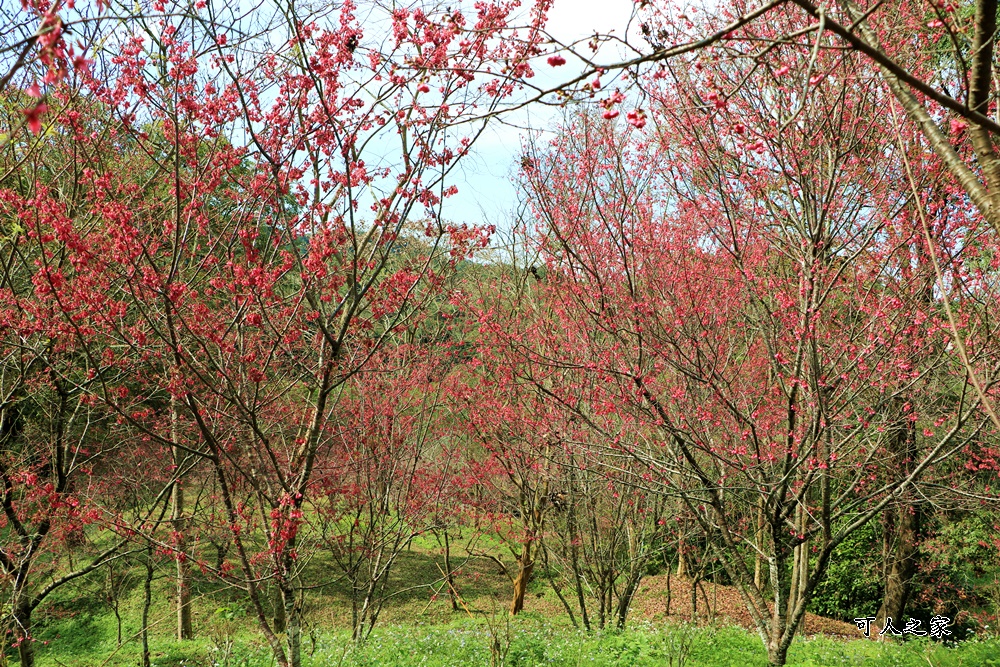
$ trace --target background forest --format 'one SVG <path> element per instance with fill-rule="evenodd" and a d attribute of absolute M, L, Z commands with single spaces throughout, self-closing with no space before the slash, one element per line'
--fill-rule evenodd
<path fill-rule="evenodd" d="M 549 0 L 462 3 L 300 2 L 0 0 L 0 629 L 6 649 L 0 663 L 69 665 L 718 664 L 1000 665 L 1000 417 L 1000 319 L 1000 172 L 996 58 L 997 1 L 723 2 L 697 7 L 659 0 L 637 1 L 628 33 L 562 43 L 546 30 Z M 455 172 L 488 126 L 538 104 L 561 109 L 551 131 L 524 133 L 515 177 L 520 197 L 509 219 L 487 227 L 454 218 Z"/>

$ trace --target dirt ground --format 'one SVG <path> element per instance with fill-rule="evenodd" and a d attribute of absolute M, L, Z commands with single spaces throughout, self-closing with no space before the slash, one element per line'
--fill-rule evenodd
<path fill-rule="evenodd" d="M 691 581 L 674 576 L 669 577 L 669 597 L 667 590 L 668 577 L 664 574 L 645 578 L 630 613 L 632 619 L 641 618 L 653 621 L 663 621 L 669 619 L 690 619 L 692 610 L 691 599 Z M 720 622 L 738 625 L 752 631 L 756 631 L 750 615 L 736 587 L 717 585 L 707 582 L 700 582 L 697 593 L 697 612 L 700 623 L 713 617 Z M 856 639 L 861 635 L 854 624 L 806 613 L 804 633 L 808 635 L 821 634 L 845 637 Z"/>

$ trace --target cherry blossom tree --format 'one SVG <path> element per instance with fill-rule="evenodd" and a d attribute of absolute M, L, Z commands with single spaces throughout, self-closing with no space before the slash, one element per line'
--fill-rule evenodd
<path fill-rule="evenodd" d="M 602 436 L 612 451 L 621 450 L 646 466 L 645 486 L 681 498 L 744 599 L 773 664 L 783 664 L 788 646 L 836 546 L 854 530 L 880 515 L 924 478 L 944 476 L 948 458 L 974 444 L 990 423 L 984 397 L 992 388 L 992 326 L 947 297 L 934 298 L 933 262 L 960 276 L 954 249 L 984 237 L 956 195 L 951 205 L 927 200 L 935 178 L 949 192 L 960 191 L 949 173 L 931 166 L 919 184 L 913 176 L 911 147 L 884 113 L 880 83 L 855 56 L 804 51 L 793 70 L 812 67 L 826 84 L 805 90 L 783 80 L 785 63 L 763 60 L 749 73 L 704 53 L 656 71 L 643 83 L 649 105 L 618 125 L 612 113 L 578 115 L 546 150 L 533 150 L 522 164 L 538 227 L 531 233 L 547 262 L 544 288 L 553 318 L 518 328 L 516 319 L 485 313 L 490 327 L 538 390 Z M 933 404 L 913 400 L 945 378 L 956 387 L 950 400 Z M 955 326 L 979 342 L 959 359 L 947 347 Z M 753 555 L 763 559 L 769 572 L 767 587 L 753 580 Z M 934 261 L 899 263 L 914 249 Z M 797 19 L 792 16 L 775 31 L 794 31 Z M 929 227 L 935 240 L 916 233 Z M 545 383 L 556 372 L 561 382 Z"/>
<path fill-rule="evenodd" d="M 353 637 L 358 642 L 368 638 L 387 602 L 396 596 L 411 592 L 427 582 L 407 581 L 401 587 L 393 579 L 395 565 L 415 538 L 436 528 L 437 518 L 451 510 L 457 474 L 452 448 L 448 446 L 447 412 L 442 405 L 443 389 L 449 378 L 440 370 L 445 360 L 423 348 L 404 344 L 381 351 L 367 370 L 354 376 L 341 401 L 336 442 L 316 474 L 324 491 L 313 514 L 322 525 L 322 538 L 351 591 Z"/>
<path fill-rule="evenodd" d="M 341 400 L 351 382 L 436 291 L 455 263 L 485 243 L 486 231 L 451 223 L 442 216 L 442 202 L 456 190 L 446 179 L 457 161 L 467 153 L 483 124 L 462 125 L 494 111 L 531 71 L 528 60 L 537 53 L 547 4 L 541 1 L 515 17 L 516 3 L 481 3 L 471 10 L 431 5 L 398 10 L 348 3 L 318 14 L 280 3 L 241 17 L 237 8 L 153 2 L 149 12 L 136 10 L 107 18 L 104 45 L 80 94 L 114 114 L 106 132 L 87 133 L 86 119 L 70 107 L 48 116 L 36 106 L 36 118 L 98 155 L 127 149 L 130 161 L 110 171 L 104 161 L 73 174 L 77 203 L 67 209 L 52 190 L 40 189 L 34 199 L 11 199 L 12 216 L 46 212 L 38 239 L 64 262 L 46 273 L 54 321 L 71 336 L 92 373 L 74 389 L 101 402 L 120 420 L 174 451 L 171 468 L 179 472 L 193 456 L 211 471 L 236 554 L 221 574 L 243 590 L 279 665 L 301 664 L 301 585 L 298 581 L 306 504 L 316 490 L 316 466 L 336 451 Z M 284 644 L 265 613 L 260 582 L 269 580 L 280 589 L 286 624 Z M 188 559 L 182 478 L 173 477 L 175 550 L 180 564 Z M 425 221 L 426 252 L 395 262 L 404 228 L 418 218 Z M 164 420 L 136 407 L 136 396 L 166 395 L 170 417 Z M 184 572 L 179 573 L 179 627 L 184 636 Z M 46 82 L 45 96 L 61 96 L 61 80 Z M 126 372 L 135 386 L 116 381 Z M 259 17 L 273 16 L 260 31 Z"/>
<path fill-rule="evenodd" d="M 32 615 L 49 594 L 70 581 L 87 574 L 120 556 L 127 540 L 115 539 L 98 551 L 90 542 L 91 526 L 117 527 L 116 512 L 108 512 L 106 500 L 115 495 L 107 470 L 113 457 L 126 455 L 125 434 L 117 425 L 113 414 L 94 401 L 90 390 L 99 369 L 119 387 L 121 378 L 108 356 L 88 361 L 85 348 L 80 346 L 76 321 L 61 314 L 85 314 L 90 306 L 61 302 L 59 288 L 71 265 L 57 236 L 65 231 L 65 208 L 78 204 L 61 175 L 65 169 L 79 166 L 64 158 L 65 143 L 59 139 L 40 149 L 29 135 L 4 147 L 1 167 L 7 175 L 0 190 L 0 215 L 2 234 L 0 281 L 0 355 L 0 506 L 3 512 L 0 546 L 0 568 L 4 575 L 4 593 L 10 612 L 3 620 L 5 639 L 12 635 L 22 665 L 34 665 Z M 80 565 L 81 551 L 87 560 Z"/>

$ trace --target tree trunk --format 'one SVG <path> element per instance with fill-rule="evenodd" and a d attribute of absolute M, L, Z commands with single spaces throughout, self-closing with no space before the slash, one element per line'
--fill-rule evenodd
<path fill-rule="evenodd" d="M 189 566 L 186 556 L 186 528 L 184 487 L 179 473 L 183 460 L 183 452 L 177 445 L 179 441 L 178 416 L 178 407 L 176 398 L 172 396 L 170 401 L 171 419 L 171 434 L 173 462 L 176 479 L 172 488 L 171 522 L 175 536 L 176 556 L 176 588 L 177 636 L 178 640 L 187 640 L 193 637 L 190 596 Z"/>
<path fill-rule="evenodd" d="M 629 580 L 625 589 L 619 598 L 617 610 L 617 630 L 624 630 L 626 623 L 627 614 L 630 608 L 634 596 L 641 580 L 641 577 L 634 577 Z"/>
<path fill-rule="evenodd" d="M 889 553 L 885 583 L 885 591 L 882 604 L 876 616 L 876 625 L 881 631 L 885 626 L 887 618 L 891 618 L 895 628 L 902 629 L 902 620 L 910 592 L 909 583 L 916 571 L 917 537 L 919 526 L 919 509 L 905 505 L 900 505 L 894 511 L 895 528 L 892 532 L 894 537 Z"/>
<path fill-rule="evenodd" d="M 805 597 L 808 586 L 809 568 L 809 541 L 807 540 L 800 545 L 800 552 L 799 569 L 797 575 L 799 580 L 798 591 L 798 598 L 795 602 L 796 605 Z M 805 631 L 805 613 L 800 618 L 797 630 L 801 632 Z M 805 516 L 804 514 L 802 527 L 805 531 Z"/>
<path fill-rule="evenodd" d="M 759 590 L 763 590 L 764 576 L 763 566 L 764 562 L 763 549 L 764 551 L 765 529 L 764 500 L 763 495 L 758 503 L 757 522 L 757 527 L 755 539 L 757 550 L 754 561 L 754 586 Z"/>
<path fill-rule="evenodd" d="M 34 661 L 33 639 L 31 635 L 31 619 L 32 611 L 29 602 L 23 598 L 24 594 L 15 594 L 16 603 L 13 615 L 15 635 L 21 667 L 34 667 Z"/>
<path fill-rule="evenodd" d="M 788 610 L 793 609 L 799 597 L 799 579 L 801 552 L 801 544 L 792 549 L 792 561 L 790 583 L 788 597 Z"/>
<path fill-rule="evenodd" d="M 544 542 L 540 547 L 544 558 L 543 565 L 546 575 L 552 589 L 563 606 L 567 613 L 574 628 L 579 630 L 580 626 L 576 618 L 575 612 L 563 593 L 562 588 L 558 583 L 553 575 L 549 557 L 550 549 Z"/>
<path fill-rule="evenodd" d="M 452 570 L 450 554 L 450 546 L 449 533 L 446 526 L 444 529 L 444 555 L 446 575 L 446 583 L 448 587 L 451 604 L 453 611 L 458 611 L 459 607 L 457 597 L 457 591 Z"/>
<path fill-rule="evenodd" d="M 808 580 L 809 553 L 807 540 L 793 548 L 793 558 L 788 605 L 789 614 L 794 610 L 803 596 L 804 598 Z M 800 505 L 796 511 L 796 529 L 804 535 L 806 528 L 806 513 Z M 798 630 L 801 631 L 804 627 L 804 614 L 799 622 Z"/>
<path fill-rule="evenodd" d="M 787 648 L 779 643 L 768 646 L 768 663 L 773 667 L 782 667 L 785 665 L 787 658 Z"/>
<path fill-rule="evenodd" d="M 691 570 L 686 550 L 685 539 L 681 535 L 678 539 L 678 557 L 677 576 L 683 578 L 687 578 Z"/>
<path fill-rule="evenodd" d="M 117 638 L 117 645 L 119 648 L 122 644 L 122 618 L 120 612 L 119 588 L 120 582 L 116 584 L 113 567 L 109 564 L 108 569 L 108 602 L 111 607 L 116 620 Z"/>
<path fill-rule="evenodd" d="M 359 598 L 361 593 L 358 586 L 356 575 L 350 582 L 352 587 L 351 598 L 352 620 L 352 641 L 356 642 L 360 642 L 359 621 L 360 613 Z"/>
<path fill-rule="evenodd" d="M 290 581 L 284 580 L 281 590 L 284 607 L 284 614 L 286 625 L 286 643 L 288 651 L 288 661 L 289 667 L 301 667 L 301 622 L 300 615 L 295 598 L 295 590 Z"/>
<path fill-rule="evenodd" d="M 920 526 L 920 509 L 901 500 L 888 511 L 884 529 L 885 590 L 882 603 L 876 615 L 876 625 L 880 631 L 885 628 L 887 618 L 891 618 L 895 627 L 901 630 L 903 616 L 909 595 L 909 583 L 916 571 L 918 534 Z M 897 432 L 894 442 L 894 455 L 900 459 L 903 475 L 912 470 L 912 463 L 916 454 L 916 442 L 915 423 L 907 421 Z M 882 639 L 890 635 L 881 635 Z"/>
<path fill-rule="evenodd" d="M 668 563 L 666 578 L 666 616 L 670 616 L 671 611 L 672 593 L 671 583 L 672 565 Z"/>
<path fill-rule="evenodd" d="M 698 619 L 697 612 L 697 589 L 699 581 L 697 573 L 691 583 L 691 589 L 690 593 L 691 597 L 690 601 L 691 603 L 691 622 L 696 624 Z"/>
<path fill-rule="evenodd" d="M 274 631 L 277 633 L 285 633 L 287 628 L 286 625 L 286 615 L 284 597 L 280 585 L 276 585 L 273 590 L 272 596 L 273 620 Z"/>
<path fill-rule="evenodd" d="M 151 667 L 151 659 L 149 645 L 149 614 L 152 602 L 151 589 L 151 584 L 153 577 L 154 570 L 153 565 L 153 552 L 152 541 L 147 546 L 145 562 L 144 594 L 141 621 L 142 667 Z"/>
<path fill-rule="evenodd" d="M 510 610 L 510 615 L 516 615 L 523 610 L 525 596 L 528 583 L 532 574 L 534 563 L 531 557 L 531 543 L 530 538 L 522 542 L 522 552 L 518 559 L 518 572 L 513 583 L 513 595 Z"/>
<path fill-rule="evenodd" d="M 580 568 L 580 549 L 579 528 L 577 514 L 577 497 L 584 497 L 577 485 L 574 472 L 575 468 L 575 463 L 571 455 L 569 469 L 570 491 L 568 509 L 568 524 L 570 540 L 570 560 L 574 578 L 577 600 L 580 609 L 582 622 L 586 631 L 591 632 L 591 624 L 587 606 L 584 583 Z"/>

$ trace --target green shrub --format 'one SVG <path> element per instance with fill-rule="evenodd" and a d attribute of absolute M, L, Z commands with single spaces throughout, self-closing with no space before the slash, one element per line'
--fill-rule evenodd
<path fill-rule="evenodd" d="M 825 577 L 817 586 L 809 605 L 810 611 L 819 615 L 835 618 L 849 622 L 858 617 L 874 616 L 881 602 L 883 592 L 882 581 L 877 555 L 881 553 L 881 539 L 876 522 L 870 522 L 846 538 L 835 550 Z"/>

